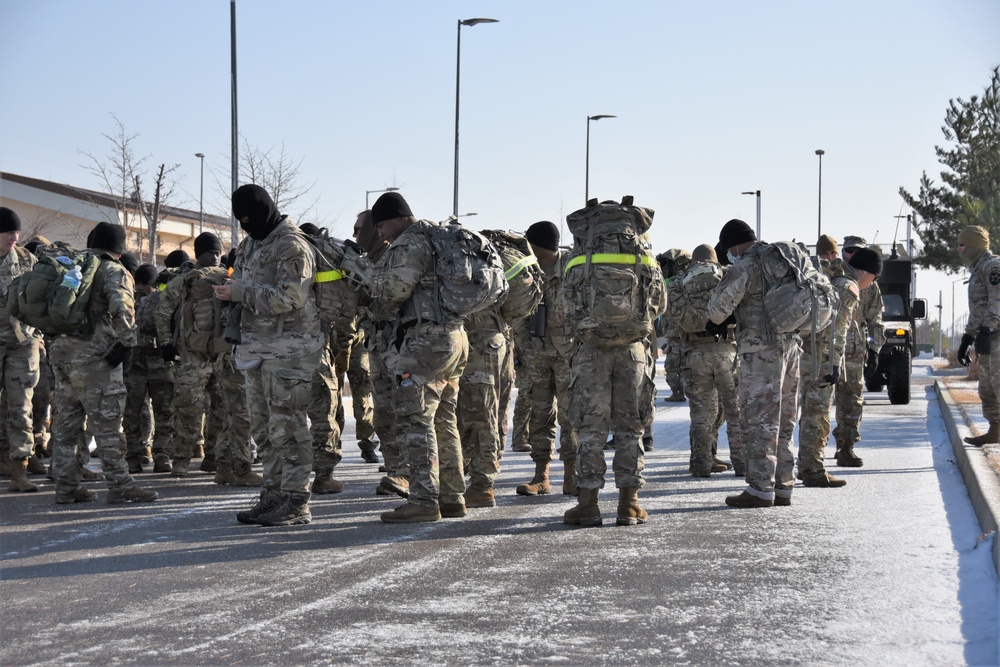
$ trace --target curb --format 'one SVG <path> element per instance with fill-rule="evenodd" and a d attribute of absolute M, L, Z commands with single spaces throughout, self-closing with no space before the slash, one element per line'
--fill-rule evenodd
<path fill-rule="evenodd" d="M 956 456 L 956 461 L 963 477 L 971 503 L 984 533 L 994 533 L 992 552 L 994 566 L 1000 578 L 1000 541 L 996 535 L 1000 521 L 1000 482 L 981 448 L 966 444 L 963 439 L 967 435 L 972 435 L 958 406 L 948 390 L 939 380 L 935 380 L 934 385 L 942 415 Z"/>

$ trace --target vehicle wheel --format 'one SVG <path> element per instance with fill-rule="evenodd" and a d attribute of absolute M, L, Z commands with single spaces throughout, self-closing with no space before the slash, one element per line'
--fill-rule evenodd
<path fill-rule="evenodd" d="M 910 400 L 910 359 L 908 354 L 903 354 L 893 358 L 890 364 L 888 372 L 888 396 L 892 404 L 908 404 Z"/>

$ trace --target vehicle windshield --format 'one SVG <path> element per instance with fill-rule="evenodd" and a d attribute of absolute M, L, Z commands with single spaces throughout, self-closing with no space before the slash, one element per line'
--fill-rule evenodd
<path fill-rule="evenodd" d="M 888 319 L 907 319 L 907 314 L 905 304 L 902 296 L 893 294 L 883 294 L 883 318 Z"/>

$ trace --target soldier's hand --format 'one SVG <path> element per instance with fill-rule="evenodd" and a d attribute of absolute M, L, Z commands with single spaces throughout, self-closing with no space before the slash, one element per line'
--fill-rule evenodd
<path fill-rule="evenodd" d="M 878 352 L 873 349 L 869 348 L 867 351 L 865 365 L 872 368 L 877 367 L 879 360 L 878 356 Z"/>
<path fill-rule="evenodd" d="M 960 346 L 957 355 L 957 361 L 964 366 L 970 366 L 971 360 L 969 353 L 969 349 L 975 341 L 975 337 L 967 333 L 962 337 Z"/>
<path fill-rule="evenodd" d="M 822 378 L 824 387 L 835 385 L 839 382 L 841 375 L 841 366 L 834 366 L 831 373 L 826 375 Z"/>
<path fill-rule="evenodd" d="M 176 346 L 168 343 L 161 348 L 161 355 L 164 361 L 169 362 L 174 362 L 178 360 L 179 356 Z"/>
<path fill-rule="evenodd" d="M 127 372 L 131 366 L 132 362 L 132 348 L 117 342 L 108 353 L 105 358 L 111 368 L 117 368 L 120 364 L 123 368 L 123 372 Z"/>
<path fill-rule="evenodd" d="M 974 340 L 974 348 L 978 356 L 979 355 L 990 355 L 992 343 L 992 338 L 996 332 L 985 326 L 981 326 Z"/>

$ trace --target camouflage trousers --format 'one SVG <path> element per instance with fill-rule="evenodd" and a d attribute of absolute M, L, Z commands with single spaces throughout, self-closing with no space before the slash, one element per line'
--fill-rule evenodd
<path fill-rule="evenodd" d="M 220 467 L 230 468 L 238 475 L 243 475 L 250 471 L 253 461 L 253 455 L 250 439 L 250 420 L 247 406 L 245 377 L 243 373 L 236 370 L 233 356 L 230 351 L 220 355 L 214 363 L 215 372 L 209 386 L 211 404 L 210 415 L 206 422 L 206 433 L 210 424 L 214 424 L 214 454 Z"/>
<path fill-rule="evenodd" d="M 640 341 L 623 348 L 600 348 L 581 343 L 572 359 L 569 392 L 569 412 L 571 423 L 577 434 L 579 446 L 576 466 L 579 489 L 598 489 L 604 486 L 607 467 L 603 448 L 611 431 L 615 434 L 616 446 L 612 465 L 616 488 L 642 487 L 644 460 L 642 441 L 643 429 L 655 387 L 647 372 L 646 353 Z"/>
<path fill-rule="evenodd" d="M 510 402 L 514 385 L 514 362 L 512 329 L 508 328 L 505 335 L 506 352 L 500 362 L 499 376 L 500 382 L 498 392 L 499 408 L 498 412 L 499 446 L 498 459 L 502 459 L 504 451 L 510 430 L 509 414 Z"/>
<path fill-rule="evenodd" d="M 668 339 L 666 347 L 664 351 L 664 374 L 668 385 L 674 395 L 682 394 L 686 395 L 681 369 L 683 364 L 683 356 L 681 344 L 677 340 Z"/>
<path fill-rule="evenodd" d="M 86 435 L 92 436 L 96 443 L 96 448 L 109 489 L 124 491 L 138 486 L 128 472 L 128 467 L 123 455 L 124 445 L 121 429 L 126 392 L 121 365 L 110 369 L 103 360 L 83 363 L 70 358 L 62 361 L 61 355 L 53 354 L 51 358 L 55 377 L 55 387 L 53 395 L 52 447 L 52 464 L 57 493 L 67 493 L 81 487 L 81 468 L 79 461 L 81 451 L 86 449 L 87 442 Z"/>
<path fill-rule="evenodd" d="M 124 376 L 127 392 L 123 426 L 127 447 L 126 458 L 144 456 L 147 442 L 144 431 L 143 416 L 148 398 L 152 408 L 153 453 L 173 456 L 174 423 L 171 408 L 174 391 L 173 380 L 169 364 L 163 361 L 157 348 L 138 346 L 133 349 L 132 365 Z"/>
<path fill-rule="evenodd" d="M 500 440 L 499 407 L 500 370 L 507 353 L 507 340 L 502 332 L 485 329 L 474 329 L 468 333 L 469 348 L 468 361 L 459 382 L 457 418 L 461 440 L 463 459 L 467 466 L 471 483 L 482 485 L 491 488 L 500 471 L 500 454 L 503 446 Z"/>
<path fill-rule="evenodd" d="M 646 372 L 649 376 L 651 381 L 655 384 L 656 367 L 659 351 L 656 341 L 655 334 L 650 334 L 643 342 L 646 358 Z M 655 405 L 656 393 L 654 389 L 650 397 L 650 408 L 644 423 L 643 442 L 645 447 L 646 442 L 652 443 L 653 439 L 653 426 L 656 410 Z"/>
<path fill-rule="evenodd" d="M 214 452 L 208 447 L 209 443 L 214 446 L 215 438 L 209 434 L 209 424 L 218 419 L 218 409 L 212 409 L 211 404 L 210 384 L 218 371 L 213 360 L 193 354 L 186 354 L 172 369 L 174 387 L 171 405 L 174 426 L 173 457 L 190 460 L 194 455 L 196 446 L 201 442 L 205 443 L 206 456 Z M 205 434 L 203 439 L 203 425 Z"/>
<path fill-rule="evenodd" d="M 257 445 L 263 466 L 264 487 L 294 493 L 308 493 L 308 485 L 313 466 L 313 438 L 307 422 L 307 413 L 311 400 L 311 390 L 314 383 L 314 370 L 321 362 L 324 351 L 320 349 L 314 352 L 277 359 L 267 359 L 245 364 L 244 372 L 251 433 Z"/>
<path fill-rule="evenodd" d="M 464 503 L 465 481 L 461 445 L 456 416 L 459 380 L 464 370 L 469 354 L 468 338 L 461 324 L 423 324 L 407 332 L 398 349 L 390 344 L 387 365 L 394 377 L 393 403 L 395 407 L 399 444 L 406 452 L 409 482 L 409 501 L 417 505 L 436 506 L 440 503 Z"/>
<path fill-rule="evenodd" d="M 52 393 L 54 385 L 54 376 L 44 343 L 39 348 L 39 380 L 34 389 L 32 397 L 32 416 L 34 439 L 36 446 L 47 441 L 48 423 Z"/>
<path fill-rule="evenodd" d="M 983 416 L 991 423 L 1000 422 L 1000 402 L 998 402 L 998 394 L 1000 394 L 1000 336 L 994 335 L 991 340 L 991 347 L 990 354 L 977 356 L 979 364 L 979 375 L 978 394 L 981 400 Z"/>
<path fill-rule="evenodd" d="M 786 337 L 773 343 L 741 344 L 739 348 L 740 360 L 739 393 L 740 415 L 746 471 L 747 492 L 761 498 L 772 499 L 777 495 L 790 498 L 794 484 L 794 458 L 791 445 L 797 414 L 797 405 L 801 348 L 798 337 Z"/>
<path fill-rule="evenodd" d="M 693 474 L 702 474 L 710 472 L 717 449 L 721 413 L 726 422 L 731 460 L 737 470 L 745 469 L 739 398 L 734 374 L 736 361 L 736 347 L 730 342 L 721 341 L 690 345 L 686 352 L 683 370 L 684 384 L 689 405 L 691 425 L 689 429 L 690 453 L 689 471 Z"/>
<path fill-rule="evenodd" d="M 328 346 L 322 350 L 320 362 L 314 369 L 310 391 L 310 399 L 307 411 L 311 424 L 310 429 L 313 445 L 313 470 L 331 472 L 342 459 L 341 434 L 341 423 L 337 419 L 337 412 L 339 408 L 339 384 L 332 360 L 332 349 Z"/>
<path fill-rule="evenodd" d="M 514 382 L 517 392 L 513 410 L 511 430 L 511 439 L 512 445 L 529 444 L 529 422 L 532 408 L 531 391 L 531 376 L 523 357 L 520 353 L 515 353 L 515 357 L 521 356 L 515 366 Z"/>
<path fill-rule="evenodd" d="M 532 461 L 549 461 L 554 459 L 557 421 L 559 426 L 560 460 L 576 458 L 578 448 L 578 439 L 568 409 L 570 403 L 569 392 L 571 377 L 570 363 L 571 343 L 567 340 L 561 341 L 559 345 L 553 345 L 551 340 L 532 339 L 532 345 L 525 350 L 524 360 L 530 386 L 531 410 L 528 429 Z"/>
<path fill-rule="evenodd" d="M 860 426 L 863 410 L 864 366 L 867 353 L 867 345 L 863 341 L 860 343 L 848 342 L 845 349 L 842 374 L 835 391 L 836 425 L 833 432 L 838 448 L 843 445 L 852 445 L 860 441 Z"/>
<path fill-rule="evenodd" d="M 336 418 L 341 434 L 345 425 L 345 413 L 343 401 L 343 390 L 345 386 L 345 377 L 350 386 L 352 402 L 352 410 L 355 421 L 355 435 L 358 441 L 359 449 L 363 452 L 369 451 L 374 452 L 377 446 L 375 438 L 373 391 L 369 354 L 364 345 L 364 333 L 360 332 L 353 337 L 338 340 L 335 362 L 335 367 L 338 383 Z"/>
<path fill-rule="evenodd" d="M 803 342 L 803 350 L 800 363 L 800 404 L 798 466 L 799 472 L 803 477 L 824 475 L 825 471 L 824 459 L 831 428 L 830 415 L 833 402 L 835 386 L 825 384 L 821 378 L 829 372 L 829 360 L 828 341 L 821 340 L 814 345 L 810 337 L 804 337 Z M 818 368 L 818 377 L 814 376 L 813 369 L 814 361 Z"/>
<path fill-rule="evenodd" d="M 6 410 L 3 414 L 8 438 L 9 459 L 22 459 L 33 455 L 34 443 L 32 412 L 32 396 L 40 377 L 39 358 L 40 339 L 29 338 L 22 343 L 15 345 L 0 343 L 0 391 L 6 398 Z"/>
<path fill-rule="evenodd" d="M 369 356 L 372 386 L 372 394 L 374 409 L 373 421 L 379 440 L 387 475 L 394 476 L 408 476 L 409 471 L 408 465 L 402 455 L 396 425 L 396 416 L 393 398 L 395 383 L 394 375 L 387 366 L 388 352 L 387 332 L 380 330 L 374 332 L 369 342 Z"/>

